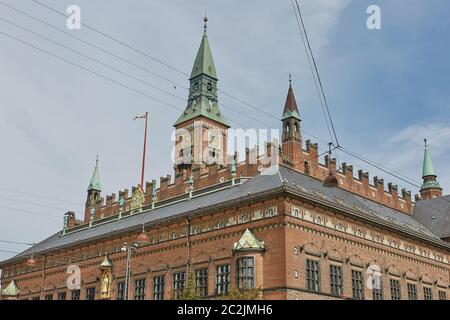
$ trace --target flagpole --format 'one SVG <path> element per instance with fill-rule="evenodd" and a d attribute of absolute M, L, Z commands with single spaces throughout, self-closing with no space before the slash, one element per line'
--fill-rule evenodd
<path fill-rule="evenodd" d="M 148 116 L 148 112 L 146 112 L 145 115 L 145 126 L 144 137 L 143 156 L 142 164 L 141 179 L 141 191 L 144 192 L 144 180 L 145 164 L 146 154 L 147 136 L 147 130 Z"/>

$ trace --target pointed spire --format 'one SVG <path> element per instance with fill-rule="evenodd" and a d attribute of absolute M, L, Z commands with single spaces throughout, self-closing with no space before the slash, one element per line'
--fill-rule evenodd
<path fill-rule="evenodd" d="M 292 86 L 292 81 L 291 74 L 289 74 L 289 87 L 288 92 L 285 103 L 282 120 L 286 119 L 290 117 L 293 117 L 298 119 L 301 120 L 300 117 L 295 97 Z"/>
<path fill-rule="evenodd" d="M 88 187 L 88 191 L 92 190 L 101 191 L 101 185 L 99 171 L 99 167 L 98 154 L 97 156 L 96 163 L 91 179 L 90 183 Z"/>
<path fill-rule="evenodd" d="M 437 176 L 435 171 L 431 160 L 431 156 L 428 147 L 427 141 L 428 140 L 424 139 L 424 155 L 422 175 L 423 181 L 420 192 L 422 199 L 429 199 L 443 196 L 442 195 L 442 189 L 439 184 L 437 180 Z"/>
<path fill-rule="evenodd" d="M 190 77 L 191 79 L 200 75 L 204 74 L 217 80 L 216 70 L 207 36 L 207 23 L 208 19 L 205 14 L 204 21 L 204 32 L 199 49 L 198 50 L 196 58 L 193 67 Z"/>
<path fill-rule="evenodd" d="M 424 139 L 424 147 L 425 145 L 424 155 L 423 166 L 422 177 L 431 176 L 436 176 L 436 172 L 435 171 L 431 160 L 431 156 L 429 150 L 428 151 L 427 139 Z"/>

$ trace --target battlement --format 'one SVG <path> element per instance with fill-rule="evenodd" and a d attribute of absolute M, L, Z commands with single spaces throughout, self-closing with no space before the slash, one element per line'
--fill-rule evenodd
<path fill-rule="evenodd" d="M 373 176 L 373 185 L 369 181 L 369 173 L 362 170 L 358 170 L 358 176 L 354 177 L 353 166 L 343 162 L 340 168 L 336 168 L 336 158 L 329 159 L 329 155 L 325 155 L 323 164 L 319 162 L 318 152 L 318 144 L 313 144 L 308 139 L 306 142 L 306 149 L 302 151 L 302 162 L 303 172 L 322 180 L 328 175 L 329 168 L 329 164 L 339 183 L 339 187 L 347 190 L 384 205 L 408 214 L 412 213 L 412 205 L 411 192 L 404 189 L 401 190 L 401 197 L 398 193 L 398 186 L 389 181 L 387 191 L 385 188 L 384 179 L 377 176 Z"/>
<path fill-rule="evenodd" d="M 399 211 L 410 214 L 412 210 L 411 192 L 402 189 L 399 196 L 398 187 L 389 181 L 385 190 L 384 179 L 377 176 L 373 176 L 373 183 L 369 183 L 369 173 L 359 169 L 355 178 L 353 166 L 343 162 L 341 168 L 337 168 L 336 159 L 325 155 L 323 159 L 323 163 L 319 161 L 318 144 L 306 139 L 306 148 L 301 150 L 301 155 L 296 157 L 295 161 L 283 154 L 283 148 L 275 141 L 266 143 L 264 153 L 260 154 L 259 146 L 245 149 L 245 156 L 241 160 L 238 153 L 228 156 L 227 165 L 214 164 L 210 165 L 195 166 L 191 169 L 184 169 L 180 172 L 176 172 L 173 178 L 170 174 L 159 178 L 159 188 L 157 188 L 156 180 L 146 181 L 143 193 L 143 201 L 142 206 L 147 206 L 157 202 L 166 201 L 189 193 L 191 189 L 189 181 L 192 173 L 193 181 L 192 190 L 199 190 L 240 177 L 252 177 L 271 165 L 272 156 L 277 156 L 273 153 L 278 149 L 279 157 L 274 158 L 279 163 L 323 181 L 328 174 L 330 166 L 338 181 L 339 187 Z M 130 195 L 128 189 L 118 191 L 118 199 L 115 193 L 106 196 L 106 200 L 101 196 L 95 203 L 93 220 L 103 219 L 107 217 L 131 210 L 133 194 L 141 186 L 137 185 L 132 187 Z M 84 223 L 90 223 L 90 212 L 91 208 L 86 207 Z M 233 177 L 231 168 L 233 159 L 236 160 L 236 173 Z M 71 214 L 73 222 L 67 224 L 69 228 L 79 224 Z"/>

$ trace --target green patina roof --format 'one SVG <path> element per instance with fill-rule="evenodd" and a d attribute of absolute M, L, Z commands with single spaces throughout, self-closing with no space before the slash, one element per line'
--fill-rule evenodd
<path fill-rule="evenodd" d="M 217 76 L 215 67 L 210 47 L 207 36 L 206 29 L 206 22 L 205 24 L 204 35 L 203 35 L 200 46 L 198 50 L 197 54 L 190 77 L 191 79 L 203 74 L 207 75 L 217 80 Z"/>
<path fill-rule="evenodd" d="M 197 117 L 203 116 L 210 119 L 223 124 L 229 127 L 229 123 L 221 113 L 217 103 L 213 102 L 204 96 L 199 96 L 196 100 L 192 101 L 192 104 L 186 108 L 186 109 L 178 119 L 175 123 L 174 126 Z"/>
<path fill-rule="evenodd" d="M 252 232 L 248 229 L 246 229 L 246 230 L 238 242 L 235 242 L 233 246 L 233 250 L 264 250 L 264 241 L 259 241 Z"/>
<path fill-rule="evenodd" d="M 205 17 L 205 27 L 202 39 L 193 67 L 190 79 L 190 89 L 187 107 L 175 123 L 174 126 L 175 126 L 198 117 L 205 117 L 229 127 L 230 126 L 228 122 L 222 114 L 219 107 L 217 93 L 217 75 L 213 59 L 206 32 L 206 23 L 207 19 Z M 205 85 L 210 85 L 211 87 L 208 91 Z"/>
<path fill-rule="evenodd" d="M 423 179 L 425 180 L 422 185 L 420 189 L 435 188 L 440 188 L 440 186 L 437 180 L 436 179 L 437 176 L 432 163 L 430 153 L 428 149 L 428 146 L 425 138 L 425 147 L 423 165 L 422 178 L 429 177 L 434 177 L 430 179 Z"/>
<path fill-rule="evenodd" d="M 96 162 L 96 163 L 91 179 L 88 187 L 88 191 L 90 190 L 94 190 L 101 191 L 101 185 L 99 172 L 98 161 L 98 156 Z"/>
<path fill-rule="evenodd" d="M 282 120 L 284 120 L 291 117 L 298 118 L 296 119 L 301 120 L 299 113 L 296 111 L 285 111 L 283 114 L 281 121 Z"/>
<path fill-rule="evenodd" d="M 425 148 L 424 155 L 423 166 L 422 177 L 431 176 L 436 176 L 436 173 L 433 166 L 431 159 L 430 153 L 428 149 L 428 146 L 425 142 Z"/>
<path fill-rule="evenodd" d="M 14 280 L 12 280 L 6 288 L 2 290 L 1 294 L 5 296 L 18 296 L 20 293 L 20 291 L 17 286 Z"/>

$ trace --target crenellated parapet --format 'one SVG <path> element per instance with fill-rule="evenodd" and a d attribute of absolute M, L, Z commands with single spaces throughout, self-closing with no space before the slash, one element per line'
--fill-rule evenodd
<path fill-rule="evenodd" d="M 322 164 L 319 160 L 318 153 L 318 144 L 312 144 L 308 139 L 306 142 L 306 149 L 302 150 L 304 162 L 304 173 L 323 181 L 328 174 L 329 166 L 339 182 L 339 187 L 347 190 L 374 201 L 405 213 L 411 214 L 412 210 L 412 205 L 411 192 L 404 189 L 401 190 L 401 196 L 398 192 L 398 187 L 391 182 L 387 183 L 387 189 L 385 189 L 384 179 L 374 175 L 371 184 L 369 178 L 369 173 L 360 169 L 355 177 L 353 166 L 347 163 L 343 162 L 340 168 L 337 168 L 336 159 L 325 155 Z"/>

